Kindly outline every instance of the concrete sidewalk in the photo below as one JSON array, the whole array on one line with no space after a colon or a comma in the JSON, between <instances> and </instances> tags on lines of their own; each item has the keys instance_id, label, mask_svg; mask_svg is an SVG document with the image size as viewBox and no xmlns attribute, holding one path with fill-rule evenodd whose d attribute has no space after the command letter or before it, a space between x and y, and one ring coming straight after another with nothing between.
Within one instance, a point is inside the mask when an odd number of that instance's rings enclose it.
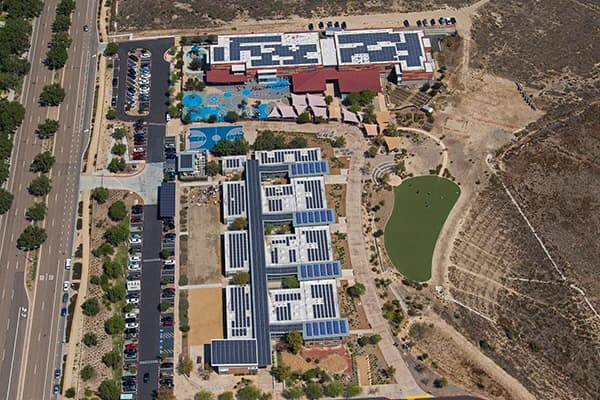
<instances>
[{"instance_id":1,"label":"concrete sidewalk","mask_svg":"<svg viewBox=\"0 0 600 400\"><path fill-rule=\"evenodd\" d=\"M365 160L363 155L367 149L367 144L362 137L355 137L348 140L353 153L350 162L350 167L348 177L346 205L347 223L347 240L349 245L351 262L356 282L364 284L366 289L365 293L361 298L365 313L372 330L380 335L382 339L379 345L386 362L389 366L393 366L396 370L394 377L397 383L396 385L384 385L386 389L391 389L395 397L405 397L409 395L422 395L426 394L417 384L407 366L402 359L398 349L393 345L394 341L389 324L382 316L380 303L377 294L377 290L374 284L373 274L367 256L365 238L363 230L362 205L362 189L363 175L361 171L364 167Z\"/></svg>"},{"instance_id":2,"label":"concrete sidewalk","mask_svg":"<svg viewBox=\"0 0 600 400\"><path fill-rule=\"evenodd\" d=\"M158 186L160 186L163 180L163 163L146 163L142 171L134 175L128 176L104 175L82 175L80 178L80 190L91 190L97 187L104 187L115 190L127 190L138 194L144 199L144 204L149 205L158 204Z\"/></svg>"}]
</instances>

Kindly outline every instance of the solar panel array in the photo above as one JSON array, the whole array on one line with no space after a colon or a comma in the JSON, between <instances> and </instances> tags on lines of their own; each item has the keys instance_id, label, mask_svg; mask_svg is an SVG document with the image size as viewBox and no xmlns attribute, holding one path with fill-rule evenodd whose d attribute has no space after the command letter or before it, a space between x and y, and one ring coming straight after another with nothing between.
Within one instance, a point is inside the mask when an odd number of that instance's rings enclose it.
<instances>
[{"instance_id":1,"label":"solar panel array","mask_svg":"<svg viewBox=\"0 0 600 400\"><path fill-rule=\"evenodd\" d=\"M287 164L305 162L313 162L321 160L321 153L320 148L308 148L304 149L286 149L267 151L259 151L255 152L255 158L258 160L260 165Z\"/></svg>"},{"instance_id":2,"label":"solar panel array","mask_svg":"<svg viewBox=\"0 0 600 400\"><path fill-rule=\"evenodd\" d=\"M224 234L224 247L226 258L226 272L230 271L234 272L237 270L248 270L249 256L248 240L247 231L229 231Z\"/></svg>"},{"instance_id":3,"label":"solar panel array","mask_svg":"<svg viewBox=\"0 0 600 400\"><path fill-rule=\"evenodd\" d=\"M223 182L223 194L224 210L226 218L229 217L238 217L246 214L246 191L245 182L240 181Z\"/></svg>"},{"instance_id":4,"label":"solar panel array","mask_svg":"<svg viewBox=\"0 0 600 400\"><path fill-rule=\"evenodd\" d=\"M415 32L401 34L397 32L388 31L370 32L356 33L348 32L340 33L336 35L341 63L346 64L384 63L405 61L408 67L417 67L421 66L423 53L419 34Z\"/></svg>"},{"instance_id":5,"label":"solar panel array","mask_svg":"<svg viewBox=\"0 0 600 400\"><path fill-rule=\"evenodd\" d=\"M307 179L301 181L304 188L306 194L305 201L305 208L309 210L312 209L320 209L324 208L325 204L324 197L324 189L322 185L322 180L318 179Z\"/></svg>"},{"instance_id":6,"label":"solar panel array","mask_svg":"<svg viewBox=\"0 0 600 400\"><path fill-rule=\"evenodd\" d=\"M294 292L290 293L278 293L274 295L274 299L276 302L291 301L299 301L301 298L301 294L298 292Z\"/></svg>"},{"instance_id":7,"label":"solar panel array","mask_svg":"<svg viewBox=\"0 0 600 400\"><path fill-rule=\"evenodd\" d=\"M159 214L161 218L171 218L175 216L176 196L176 186L175 182L163 182L159 190Z\"/></svg>"},{"instance_id":8,"label":"solar panel array","mask_svg":"<svg viewBox=\"0 0 600 400\"><path fill-rule=\"evenodd\" d=\"M318 176L330 173L329 172L329 167L327 161L321 160L322 161L309 162L295 163L289 165L289 175L292 179L294 177L307 176Z\"/></svg>"},{"instance_id":9,"label":"solar panel array","mask_svg":"<svg viewBox=\"0 0 600 400\"><path fill-rule=\"evenodd\" d=\"M179 154L179 163L178 170L180 171L193 169L194 165L193 160L194 162L194 156L191 154Z\"/></svg>"},{"instance_id":10,"label":"solar panel array","mask_svg":"<svg viewBox=\"0 0 600 400\"><path fill-rule=\"evenodd\" d=\"M317 43L285 43L282 34L265 36L230 36L225 39L229 42L224 46L213 46L213 62L217 63L226 61L233 62L237 62L244 61L249 63L251 67L270 67L287 66L309 64L318 64L321 62Z\"/></svg>"},{"instance_id":11,"label":"solar panel array","mask_svg":"<svg viewBox=\"0 0 600 400\"><path fill-rule=\"evenodd\" d=\"M322 209L320 210L311 210L301 211L294 213L293 226L307 226L316 225L331 224L335 222L335 215L333 209Z\"/></svg>"},{"instance_id":12,"label":"solar panel array","mask_svg":"<svg viewBox=\"0 0 600 400\"><path fill-rule=\"evenodd\" d=\"M307 248L307 256L309 262L326 261L330 261L329 238L327 234L327 230L323 230L303 229L300 233L304 236L307 243L310 247Z\"/></svg>"},{"instance_id":13,"label":"solar panel array","mask_svg":"<svg viewBox=\"0 0 600 400\"><path fill-rule=\"evenodd\" d=\"M280 306L275 306L276 321L290 321L292 318L291 309L291 305L292 304L288 303L287 304Z\"/></svg>"},{"instance_id":14,"label":"solar panel array","mask_svg":"<svg viewBox=\"0 0 600 400\"><path fill-rule=\"evenodd\" d=\"M332 338L349 335L349 328L347 319L333 319L325 321L311 321L303 323L303 338L306 340L310 340L324 338Z\"/></svg>"},{"instance_id":15,"label":"solar panel array","mask_svg":"<svg viewBox=\"0 0 600 400\"><path fill-rule=\"evenodd\" d=\"M310 288L312 298L321 300L323 301L312 305L313 317L314 319L333 318L337 316L334 292L335 288L333 284L329 284L313 283Z\"/></svg>"},{"instance_id":16,"label":"solar panel array","mask_svg":"<svg viewBox=\"0 0 600 400\"><path fill-rule=\"evenodd\" d=\"M257 343L256 339L215 339L211 341L211 364L215 366L241 366L245 365L252 366L256 366L258 362L257 351Z\"/></svg>"},{"instance_id":17,"label":"solar panel array","mask_svg":"<svg viewBox=\"0 0 600 400\"><path fill-rule=\"evenodd\" d=\"M234 338L251 336L252 332L251 305L251 301L248 286L227 286L228 295L229 309L228 316L230 317L228 329L228 337Z\"/></svg>"},{"instance_id":18,"label":"solar panel array","mask_svg":"<svg viewBox=\"0 0 600 400\"><path fill-rule=\"evenodd\" d=\"M336 278L341 276L341 265L339 261L329 261L331 262L326 262L310 264L302 264L298 266L298 276L299 280L315 280L332 278Z\"/></svg>"}]
</instances>

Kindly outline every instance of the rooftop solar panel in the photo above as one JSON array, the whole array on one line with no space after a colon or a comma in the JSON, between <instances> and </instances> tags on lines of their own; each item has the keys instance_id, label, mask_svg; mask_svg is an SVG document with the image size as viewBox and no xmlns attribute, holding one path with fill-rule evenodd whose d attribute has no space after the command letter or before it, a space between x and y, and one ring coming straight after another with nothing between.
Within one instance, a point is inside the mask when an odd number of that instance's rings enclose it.
<instances>
[{"instance_id":1,"label":"rooftop solar panel","mask_svg":"<svg viewBox=\"0 0 600 400\"><path fill-rule=\"evenodd\" d=\"M211 340L211 364L215 366L250 366L258 364L257 349L256 339L236 339L234 340L224 339Z\"/></svg>"},{"instance_id":2,"label":"rooftop solar panel","mask_svg":"<svg viewBox=\"0 0 600 400\"><path fill-rule=\"evenodd\" d=\"M160 186L159 193L159 214L161 218L175 217L176 195L176 186L175 182L165 182Z\"/></svg>"}]
</instances>

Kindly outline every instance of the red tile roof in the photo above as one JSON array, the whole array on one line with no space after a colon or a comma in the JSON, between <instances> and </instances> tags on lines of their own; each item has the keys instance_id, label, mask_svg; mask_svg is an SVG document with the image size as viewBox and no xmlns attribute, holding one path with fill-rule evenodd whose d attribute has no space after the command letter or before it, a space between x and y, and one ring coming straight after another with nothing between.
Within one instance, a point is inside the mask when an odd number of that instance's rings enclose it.
<instances>
[{"instance_id":1,"label":"red tile roof","mask_svg":"<svg viewBox=\"0 0 600 400\"><path fill-rule=\"evenodd\" d=\"M365 89L371 89L377 92L381 91L381 85L379 68L374 69L351 71L339 71L334 68L326 68L311 72L301 72L297 73L292 76L292 88L294 93L321 92L325 91L325 86L327 81L338 81L339 89L342 93L347 93L359 91Z\"/></svg>"},{"instance_id":2,"label":"red tile roof","mask_svg":"<svg viewBox=\"0 0 600 400\"><path fill-rule=\"evenodd\" d=\"M250 77L246 75L231 74L229 70L221 69L214 69L207 71L206 80L207 83L219 84L236 83L245 83Z\"/></svg>"}]
</instances>

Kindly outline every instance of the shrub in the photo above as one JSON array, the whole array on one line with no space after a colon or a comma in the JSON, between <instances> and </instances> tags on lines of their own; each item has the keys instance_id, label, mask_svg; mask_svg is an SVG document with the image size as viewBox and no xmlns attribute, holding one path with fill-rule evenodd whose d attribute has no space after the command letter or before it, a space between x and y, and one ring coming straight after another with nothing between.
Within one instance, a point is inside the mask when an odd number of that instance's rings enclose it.
<instances>
[{"instance_id":1,"label":"shrub","mask_svg":"<svg viewBox=\"0 0 600 400\"><path fill-rule=\"evenodd\" d=\"M59 127L59 122L56 120L46 119L44 122L39 124L36 131L39 137L42 139L50 138L58 131Z\"/></svg>"},{"instance_id":2,"label":"shrub","mask_svg":"<svg viewBox=\"0 0 600 400\"><path fill-rule=\"evenodd\" d=\"M108 57L113 55L117 53L119 48L119 47L118 43L112 42L107 44L104 53L104 55Z\"/></svg>"},{"instance_id":3,"label":"shrub","mask_svg":"<svg viewBox=\"0 0 600 400\"><path fill-rule=\"evenodd\" d=\"M112 335L120 333L124 330L124 324L125 324L124 320L122 316L118 314L116 314L105 321L105 331L110 335Z\"/></svg>"},{"instance_id":4,"label":"shrub","mask_svg":"<svg viewBox=\"0 0 600 400\"><path fill-rule=\"evenodd\" d=\"M104 236L107 241L114 246L118 246L121 243L126 241L128 237L129 233L129 226L128 221L125 220L118 224L111 227L111 228L107 229Z\"/></svg>"},{"instance_id":5,"label":"shrub","mask_svg":"<svg viewBox=\"0 0 600 400\"><path fill-rule=\"evenodd\" d=\"M87 347L96 346L97 344L98 343L96 334L92 332L87 332L83 337L82 341Z\"/></svg>"},{"instance_id":6,"label":"shrub","mask_svg":"<svg viewBox=\"0 0 600 400\"><path fill-rule=\"evenodd\" d=\"M356 283L356 284L352 286L347 289L348 294L353 297L358 297L364 294L365 292L365 287L364 285L360 283Z\"/></svg>"},{"instance_id":7,"label":"shrub","mask_svg":"<svg viewBox=\"0 0 600 400\"><path fill-rule=\"evenodd\" d=\"M163 312L167 311L171 306L171 303L168 301L164 300L160 302L159 307L160 311Z\"/></svg>"},{"instance_id":8,"label":"shrub","mask_svg":"<svg viewBox=\"0 0 600 400\"><path fill-rule=\"evenodd\" d=\"M87 316L94 316L98 314L100 310L100 306L97 299L94 297L87 300L81 305L83 314Z\"/></svg>"},{"instance_id":9,"label":"shrub","mask_svg":"<svg viewBox=\"0 0 600 400\"><path fill-rule=\"evenodd\" d=\"M80 373L81 377L84 381L86 381L92 378L94 374L95 370L94 369L91 365L87 364L89 365L84 366Z\"/></svg>"},{"instance_id":10,"label":"shrub","mask_svg":"<svg viewBox=\"0 0 600 400\"><path fill-rule=\"evenodd\" d=\"M249 273L244 271L240 271L234 275L232 279L232 283L235 285L244 285L249 284L250 280L250 276Z\"/></svg>"},{"instance_id":11,"label":"shrub","mask_svg":"<svg viewBox=\"0 0 600 400\"><path fill-rule=\"evenodd\" d=\"M127 217L127 208L124 202L120 200L111 204L108 211L108 215L110 219L116 222L121 221Z\"/></svg>"},{"instance_id":12,"label":"shrub","mask_svg":"<svg viewBox=\"0 0 600 400\"><path fill-rule=\"evenodd\" d=\"M127 146L123 143L115 143L112 148L111 151L112 154L120 156L124 155L127 149Z\"/></svg>"},{"instance_id":13,"label":"shrub","mask_svg":"<svg viewBox=\"0 0 600 400\"><path fill-rule=\"evenodd\" d=\"M97 392L98 396L103 400L118 400L120 395L120 385L116 382L112 380L104 380L100 385Z\"/></svg>"},{"instance_id":14,"label":"shrub","mask_svg":"<svg viewBox=\"0 0 600 400\"><path fill-rule=\"evenodd\" d=\"M107 188L101 187L97 187L99 188L95 188L92 192L92 197L97 203L101 204L106 202L109 196L109 191Z\"/></svg>"},{"instance_id":15,"label":"shrub","mask_svg":"<svg viewBox=\"0 0 600 400\"><path fill-rule=\"evenodd\" d=\"M70 398L74 398L76 394L76 390L74 388L70 388L65 391L65 397Z\"/></svg>"},{"instance_id":16,"label":"shrub","mask_svg":"<svg viewBox=\"0 0 600 400\"><path fill-rule=\"evenodd\" d=\"M109 120L115 120L117 117L117 113L115 109L111 108L107 111L106 115L106 119Z\"/></svg>"},{"instance_id":17,"label":"shrub","mask_svg":"<svg viewBox=\"0 0 600 400\"><path fill-rule=\"evenodd\" d=\"M126 164L124 158L120 157L113 157L107 168L111 173L115 173L120 172L125 170Z\"/></svg>"},{"instance_id":18,"label":"shrub","mask_svg":"<svg viewBox=\"0 0 600 400\"><path fill-rule=\"evenodd\" d=\"M105 242L97 248L93 250L92 249L92 254L97 257L101 257L114 254L114 249L113 245L110 244Z\"/></svg>"},{"instance_id":19,"label":"shrub","mask_svg":"<svg viewBox=\"0 0 600 400\"><path fill-rule=\"evenodd\" d=\"M124 136L125 138L125 131L123 128L117 127L119 128L114 128L112 135L112 137L116 140L121 140Z\"/></svg>"},{"instance_id":20,"label":"shrub","mask_svg":"<svg viewBox=\"0 0 600 400\"><path fill-rule=\"evenodd\" d=\"M117 369L119 366L121 361L121 357L120 353L116 350L111 350L111 351L104 354L102 358L102 362L108 367L113 369Z\"/></svg>"}]
</instances>

